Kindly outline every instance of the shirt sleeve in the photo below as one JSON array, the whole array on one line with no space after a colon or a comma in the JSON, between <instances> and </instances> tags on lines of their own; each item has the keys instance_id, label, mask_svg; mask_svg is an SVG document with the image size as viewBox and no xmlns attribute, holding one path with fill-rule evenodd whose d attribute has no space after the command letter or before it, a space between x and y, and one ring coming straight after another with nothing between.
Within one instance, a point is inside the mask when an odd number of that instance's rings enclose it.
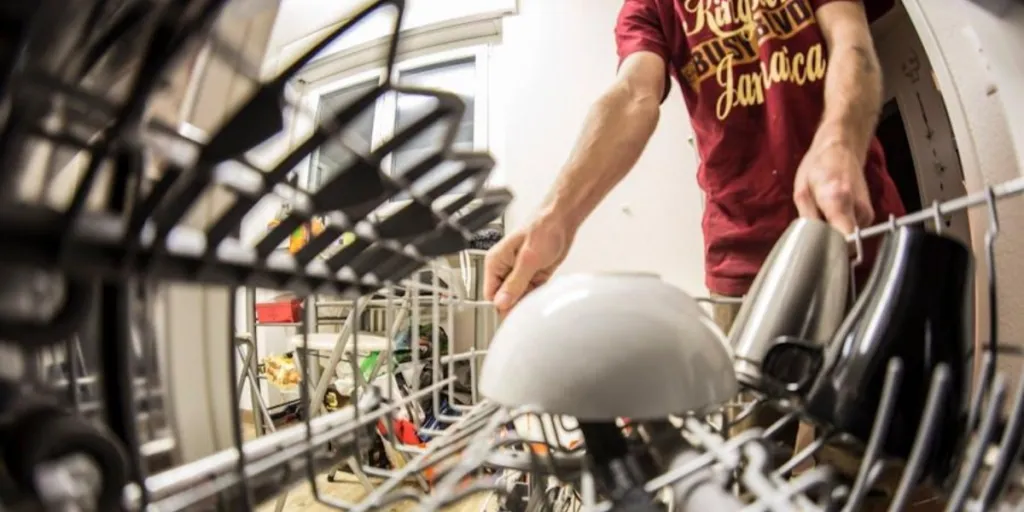
<instances>
[{"instance_id":1,"label":"shirt sleeve","mask_svg":"<svg viewBox=\"0 0 1024 512\"><path fill-rule=\"evenodd\" d=\"M864 6L868 22L871 23L877 20L890 11L895 5L895 0L810 0L810 4L815 11L823 6L836 1L851 1L859 3Z\"/></svg>"},{"instance_id":2,"label":"shirt sleeve","mask_svg":"<svg viewBox=\"0 0 1024 512\"><path fill-rule=\"evenodd\" d=\"M615 29L616 42L619 61L619 66L629 56L636 52L647 51L658 55L666 62L665 75L665 89L662 96L663 102L672 86L669 80L669 64L671 60L671 54L662 29L658 13L653 0L625 0L619 13Z\"/></svg>"}]
</instances>

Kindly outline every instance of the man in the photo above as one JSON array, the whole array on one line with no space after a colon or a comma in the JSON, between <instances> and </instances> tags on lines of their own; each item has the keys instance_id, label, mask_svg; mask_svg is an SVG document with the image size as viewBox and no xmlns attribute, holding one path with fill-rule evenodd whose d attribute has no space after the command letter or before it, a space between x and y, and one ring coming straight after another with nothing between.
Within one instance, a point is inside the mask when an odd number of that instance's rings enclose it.
<instances>
[{"instance_id":1,"label":"man","mask_svg":"<svg viewBox=\"0 0 1024 512\"><path fill-rule=\"evenodd\" d=\"M578 227L635 163L656 126L661 102L668 96L670 75L680 83L701 158L698 181L706 196L704 219L706 284L713 294L735 297L743 296L771 247L792 220L799 216L822 218L844 233L904 212L896 190L886 170L881 146L873 136L882 100L882 78L862 3L854 0L625 0L615 31L620 60L617 78L591 109L577 143L546 202L529 225L505 238L488 253L485 289L501 313L506 313L528 292L548 279L565 257Z\"/></svg>"},{"instance_id":2,"label":"man","mask_svg":"<svg viewBox=\"0 0 1024 512\"><path fill-rule=\"evenodd\" d=\"M883 151L874 134L883 98L882 77L864 6L860 0L624 0L615 30L620 65L615 81L593 105L576 144L543 207L528 225L506 237L488 253L485 268L485 294L504 316L522 297L548 280L563 261L581 224L636 162L658 122L660 105L670 93L669 76L680 83L701 159L697 180L707 199L703 218L706 284L714 296L743 297L775 241L797 216L822 219L844 233L905 213L894 184L887 173ZM723 330L729 331L737 305L720 305L714 313ZM869 247L861 270L869 270L874 251Z\"/></svg>"}]
</instances>

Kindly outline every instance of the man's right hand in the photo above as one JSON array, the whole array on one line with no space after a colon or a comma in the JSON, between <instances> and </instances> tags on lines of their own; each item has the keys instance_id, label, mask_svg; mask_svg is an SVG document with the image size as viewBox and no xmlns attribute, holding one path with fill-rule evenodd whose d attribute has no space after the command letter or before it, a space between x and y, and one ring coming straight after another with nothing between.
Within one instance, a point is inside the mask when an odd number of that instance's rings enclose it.
<instances>
[{"instance_id":1,"label":"man's right hand","mask_svg":"<svg viewBox=\"0 0 1024 512\"><path fill-rule=\"evenodd\" d=\"M494 302L500 316L504 317L524 296L549 280L568 253L573 237L568 223L556 220L550 217L541 217L523 229L519 230L504 238L488 251L485 259L484 278L484 294L486 299Z\"/></svg>"},{"instance_id":2,"label":"man's right hand","mask_svg":"<svg viewBox=\"0 0 1024 512\"><path fill-rule=\"evenodd\" d=\"M486 300L493 300L500 316L504 316L527 294L547 281L566 257L577 229L600 202L629 171L636 162L657 125L661 100L666 92L666 59L653 51L635 51L622 61L615 83L595 102L588 115L581 134L549 196L549 203L529 226L509 235L490 250L485 261L484 292Z\"/></svg>"}]
</instances>

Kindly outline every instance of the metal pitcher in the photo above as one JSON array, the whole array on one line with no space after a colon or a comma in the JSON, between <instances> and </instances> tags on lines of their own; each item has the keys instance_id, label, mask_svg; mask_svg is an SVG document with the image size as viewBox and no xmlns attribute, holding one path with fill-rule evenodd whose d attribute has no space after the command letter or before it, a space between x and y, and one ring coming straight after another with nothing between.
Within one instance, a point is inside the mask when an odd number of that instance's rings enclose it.
<instances>
[{"instance_id":1,"label":"metal pitcher","mask_svg":"<svg viewBox=\"0 0 1024 512\"><path fill-rule=\"evenodd\" d=\"M790 336L825 344L840 326L847 308L850 273L848 247L844 235L821 220L799 218L792 223L776 243L756 277L741 307L729 335L734 352L734 365L739 382L756 389L761 389L761 365L767 352L779 337Z\"/></svg>"}]
</instances>

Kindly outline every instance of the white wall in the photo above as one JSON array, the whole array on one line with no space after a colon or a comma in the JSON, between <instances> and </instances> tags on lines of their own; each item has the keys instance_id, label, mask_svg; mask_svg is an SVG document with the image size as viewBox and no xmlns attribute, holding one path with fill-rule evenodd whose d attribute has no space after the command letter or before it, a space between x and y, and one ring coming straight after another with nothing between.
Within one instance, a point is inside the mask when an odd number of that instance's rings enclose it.
<instances>
[{"instance_id":1,"label":"white wall","mask_svg":"<svg viewBox=\"0 0 1024 512\"><path fill-rule=\"evenodd\" d=\"M521 0L519 16L505 18L501 46L493 59L495 78L492 83L505 84L505 148L498 156L503 162L508 183L517 197L506 218L510 226L520 226L540 204L572 146L589 106L613 79L617 63L613 27L622 0ZM696 156L687 141L692 131L676 84L663 107L659 128L635 169L587 221L561 271L566 272L605 270L646 270L660 273L665 279L693 294L704 295L703 240L700 224L703 198L696 183Z\"/></svg>"}]
</instances>

